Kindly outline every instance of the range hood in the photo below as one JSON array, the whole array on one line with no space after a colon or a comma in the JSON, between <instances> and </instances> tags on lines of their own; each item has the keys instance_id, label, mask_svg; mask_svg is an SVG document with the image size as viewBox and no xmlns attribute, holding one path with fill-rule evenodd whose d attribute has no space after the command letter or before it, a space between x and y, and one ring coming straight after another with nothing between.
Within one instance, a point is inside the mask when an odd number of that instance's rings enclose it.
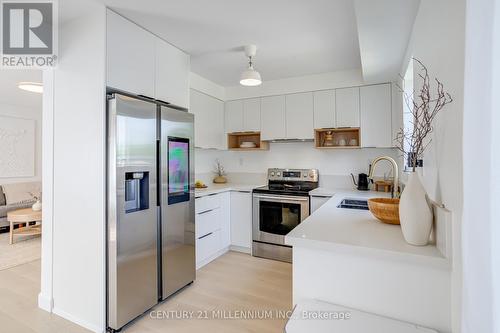
<instances>
[{"instance_id":1,"label":"range hood","mask_svg":"<svg viewBox=\"0 0 500 333\"><path fill-rule=\"evenodd\" d=\"M265 140L271 143L286 143L303 142L314 142L314 139L305 139L292 138L288 139L283 139Z\"/></svg>"}]
</instances>

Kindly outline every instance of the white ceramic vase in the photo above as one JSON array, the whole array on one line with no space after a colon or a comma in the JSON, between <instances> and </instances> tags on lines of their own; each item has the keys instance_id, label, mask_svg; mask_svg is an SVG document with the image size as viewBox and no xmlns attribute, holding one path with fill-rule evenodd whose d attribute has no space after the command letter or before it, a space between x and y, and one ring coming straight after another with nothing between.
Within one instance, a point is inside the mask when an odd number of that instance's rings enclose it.
<instances>
[{"instance_id":1,"label":"white ceramic vase","mask_svg":"<svg viewBox=\"0 0 500 333\"><path fill-rule=\"evenodd\" d=\"M37 200L32 206L32 210L35 211L40 211L42 208L42 202L41 204L40 200Z\"/></svg>"},{"instance_id":2,"label":"white ceramic vase","mask_svg":"<svg viewBox=\"0 0 500 333\"><path fill-rule=\"evenodd\" d=\"M403 235L407 243L412 245L423 246L428 244L433 222L433 216L431 208L427 200L426 193L417 173L413 172L409 174L408 182L401 195L399 208L400 220Z\"/></svg>"}]
</instances>

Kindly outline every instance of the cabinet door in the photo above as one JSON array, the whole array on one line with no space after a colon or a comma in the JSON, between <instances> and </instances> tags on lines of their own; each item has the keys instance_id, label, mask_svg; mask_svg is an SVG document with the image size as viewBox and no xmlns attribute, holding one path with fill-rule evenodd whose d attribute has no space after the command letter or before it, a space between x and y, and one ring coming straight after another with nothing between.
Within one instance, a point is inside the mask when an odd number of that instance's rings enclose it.
<instances>
[{"instance_id":1,"label":"cabinet door","mask_svg":"<svg viewBox=\"0 0 500 333\"><path fill-rule=\"evenodd\" d=\"M224 103L217 99L195 90L191 89L190 98L190 110L195 116L195 146L201 148L226 149L226 143L224 131Z\"/></svg>"},{"instance_id":2,"label":"cabinet door","mask_svg":"<svg viewBox=\"0 0 500 333\"><path fill-rule=\"evenodd\" d=\"M312 92L307 92L305 93L291 94L286 96L286 135L288 139L314 139L313 116L313 96Z\"/></svg>"},{"instance_id":3,"label":"cabinet door","mask_svg":"<svg viewBox=\"0 0 500 333\"><path fill-rule=\"evenodd\" d=\"M156 61L155 94L155 98L178 106L188 108L189 106L189 82L190 60L189 56L185 53L161 39L157 38L156 43Z\"/></svg>"},{"instance_id":4,"label":"cabinet door","mask_svg":"<svg viewBox=\"0 0 500 333\"><path fill-rule=\"evenodd\" d=\"M348 88L336 89L336 127L360 127L360 113L359 94L359 90L358 86L353 88Z\"/></svg>"},{"instance_id":5,"label":"cabinet door","mask_svg":"<svg viewBox=\"0 0 500 333\"><path fill-rule=\"evenodd\" d=\"M252 243L252 196L250 192L245 192L231 191L231 243L232 245L250 250Z\"/></svg>"},{"instance_id":6,"label":"cabinet door","mask_svg":"<svg viewBox=\"0 0 500 333\"><path fill-rule=\"evenodd\" d=\"M156 37L132 22L107 9L107 86L134 94L142 95L150 97L154 97L155 91L155 43Z\"/></svg>"},{"instance_id":7,"label":"cabinet door","mask_svg":"<svg viewBox=\"0 0 500 333\"><path fill-rule=\"evenodd\" d=\"M335 90L327 90L325 91L320 91L314 92L314 129L327 128L331 128L336 126L335 115Z\"/></svg>"},{"instance_id":8,"label":"cabinet door","mask_svg":"<svg viewBox=\"0 0 500 333\"><path fill-rule=\"evenodd\" d=\"M261 102L260 98L254 98L248 99L243 100L243 131L249 131L256 132L260 131L261 127Z\"/></svg>"},{"instance_id":9,"label":"cabinet door","mask_svg":"<svg viewBox=\"0 0 500 333\"><path fill-rule=\"evenodd\" d=\"M221 234L220 230L208 234L196 239L196 269L198 269L205 265L212 260L215 259L214 257L221 248Z\"/></svg>"},{"instance_id":10,"label":"cabinet door","mask_svg":"<svg viewBox=\"0 0 500 333\"><path fill-rule=\"evenodd\" d=\"M380 85L365 86L360 88L361 125L361 143L363 147L392 147L392 137L391 88L391 84L382 84Z\"/></svg>"},{"instance_id":11,"label":"cabinet door","mask_svg":"<svg viewBox=\"0 0 500 333\"><path fill-rule=\"evenodd\" d=\"M230 192L226 192L217 195L220 196L221 207L220 205L221 215L220 214L221 222L221 233L222 249L227 248L231 245L231 228L230 224L231 218L231 206L230 202L231 198Z\"/></svg>"},{"instance_id":12,"label":"cabinet door","mask_svg":"<svg viewBox=\"0 0 500 333\"><path fill-rule=\"evenodd\" d=\"M261 100L261 140L286 139L285 108L285 96L272 96L270 97L263 97Z\"/></svg>"},{"instance_id":13,"label":"cabinet door","mask_svg":"<svg viewBox=\"0 0 500 333\"><path fill-rule=\"evenodd\" d=\"M311 196L311 213L313 213L315 211L330 199L332 197L322 196Z\"/></svg>"},{"instance_id":14,"label":"cabinet door","mask_svg":"<svg viewBox=\"0 0 500 333\"><path fill-rule=\"evenodd\" d=\"M234 101L227 101L225 104L225 133L242 132L243 130L243 104L242 100L236 100Z\"/></svg>"}]
</instances>

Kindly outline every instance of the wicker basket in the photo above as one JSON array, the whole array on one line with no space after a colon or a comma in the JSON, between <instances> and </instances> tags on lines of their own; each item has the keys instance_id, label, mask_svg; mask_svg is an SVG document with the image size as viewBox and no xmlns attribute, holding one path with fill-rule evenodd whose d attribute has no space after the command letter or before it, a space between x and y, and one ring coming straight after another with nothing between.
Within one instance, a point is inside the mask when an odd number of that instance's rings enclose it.
<instances>
[{"instance_id":1,"label":"wicker basket","mask_svg":"<svg viewBox=\"0 0 500 333\"><path fill-rule=\"evenodd\" d=\"M398 225L400 224L399 215L399 199L381 198L371 198L373 199L368 199L368 203L369 209L374 216L379 220L385 223Z\"/></svg>"}]
</instances>

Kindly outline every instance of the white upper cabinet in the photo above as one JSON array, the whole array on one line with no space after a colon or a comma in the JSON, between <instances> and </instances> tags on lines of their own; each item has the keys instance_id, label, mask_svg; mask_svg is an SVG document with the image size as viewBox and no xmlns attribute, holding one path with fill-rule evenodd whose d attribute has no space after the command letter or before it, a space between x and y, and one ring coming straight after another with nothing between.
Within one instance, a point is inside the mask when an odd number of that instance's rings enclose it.
<instances>
[{"instance_id":1,"label":"white upper cabinet","mask_svg":"<svg viewBox=\"0 0 500 333\"><path fill-rule=\"evenodd\" d=\"M351 88L346 88L336 89L336 127L360 127L360 110L359 91L359 87L355 87Z\"/></svg>"},{"instance_id":2,"label":"white upper cabinet","mask_svg":"<svg viewBox=\"0 0 500 333\"><path fill-rule=\"evenodd\" d=\"M327 128L331 128L336 127L335 110L335 90L327 90L323 91L318 91L314 92L314 129Z\"/></svg>"},{"instance_id":3,"label":"white upper cabinet","mask_svg":"<svg viewBox=\"0 0 500 333\"><path fill-rule=\"evenodd\" d=\"M189 55L166 42L160 39L156 39L156 70L155 93L155 98L181 107L189 108L189 82L190 60Z\"/></svg>"},{"instance_id":4,"label":"white upper cabinet","mask_svg":"<svg viewBox=\"0 0 500 333\"><path fill-rule=\"evenodd\" d=\"M248 131L257 132L261 130L261 98L253 98L251 99L247 99L243 100L243 131Z\"/></svg>"},{"instance_id":5,"label":"white upper cabinet","mask_svg":"<svg viewBox=\"0 0 500 333\"><path fill-rule=\"evenodd\" d=\"M392 119L391 106L392 102L391 97L391 84L381 84L379 85L365 86L360 88L361 130L361 143L363 147L389 147L393 146L392 139Z\"/></svg>"},{"instance_id":6,"label":"white upper cabinet","mask_svg":"<svg viewBox=\"0 0 500 333\"><path fill-rule=\"evenodd\" d=\"M224 103L221 101L215 98L192 89L190 91L190 112L195 115L195 146L200 148L215 149L226 149L227 146L224 131Z\"/></svg>"},{"instance_id":7,"label":"white upper cabinet","mask_svg":"<svg viewBox=\"0 0 500 333\"><path fill-rule=\"evenodd\" d=\"M229 101L225 103L225 133L242 132L243 130L243 100L235 100L233 101Z\"/></svg>"},{"instance_id":8,"label":"white upper cabinet","mask_svg":"<svg viewBox=\"0 0 500 333\"><path fill-rule=\"evenodd\" d=\"M286 137L289 139L314 139L313 116L313 96L312 92L307 92L305 93L301 93L286 95Z\"/></svg>"},{"instance_id":9,"label":"white upper cabinet","mask_svg":"<svg viewBox=\"0 0 500 333\"><path fill-rule=\"evenodd\" d=\"M285 109L285 96L279 96L263 97L261 100L261 139L263 140L286 139L286 125L285 118L286 120Z\"/></svg>"},{"instance_id":10,"label":"white upper cabinet","mask_svg":"<svg viewBox=\"0 0 500 333\"><path fill-rule=\"evenodd\" d=\"M189 86L190 56L132 22L108 9L107 11L107 86L133 94L154 98L180 107L189 108Z\"/></svg>"},{"instance_id":11,"label":"white upper cabinet","mask_svg":"<svg viewBox=\"0 0 500 333\"><path fill-rule=\"evenodd\" d=\"M260 98L254 98L250 99L229 101L225 103L225 129L226 133L243 132L256 132L261 130L261 103Z\"/></svg>"},{"instance_id":12,"label":"white upper cabinet","mask_svg":"<svg viewBox=\"0 0 500 333\"><path fill-rule=\"evenodd\" d=\"M132 22L107 9L107 86L134 94L154 97L155 91L155 47L156 37Z\"/></svg>"}]
</instances>

